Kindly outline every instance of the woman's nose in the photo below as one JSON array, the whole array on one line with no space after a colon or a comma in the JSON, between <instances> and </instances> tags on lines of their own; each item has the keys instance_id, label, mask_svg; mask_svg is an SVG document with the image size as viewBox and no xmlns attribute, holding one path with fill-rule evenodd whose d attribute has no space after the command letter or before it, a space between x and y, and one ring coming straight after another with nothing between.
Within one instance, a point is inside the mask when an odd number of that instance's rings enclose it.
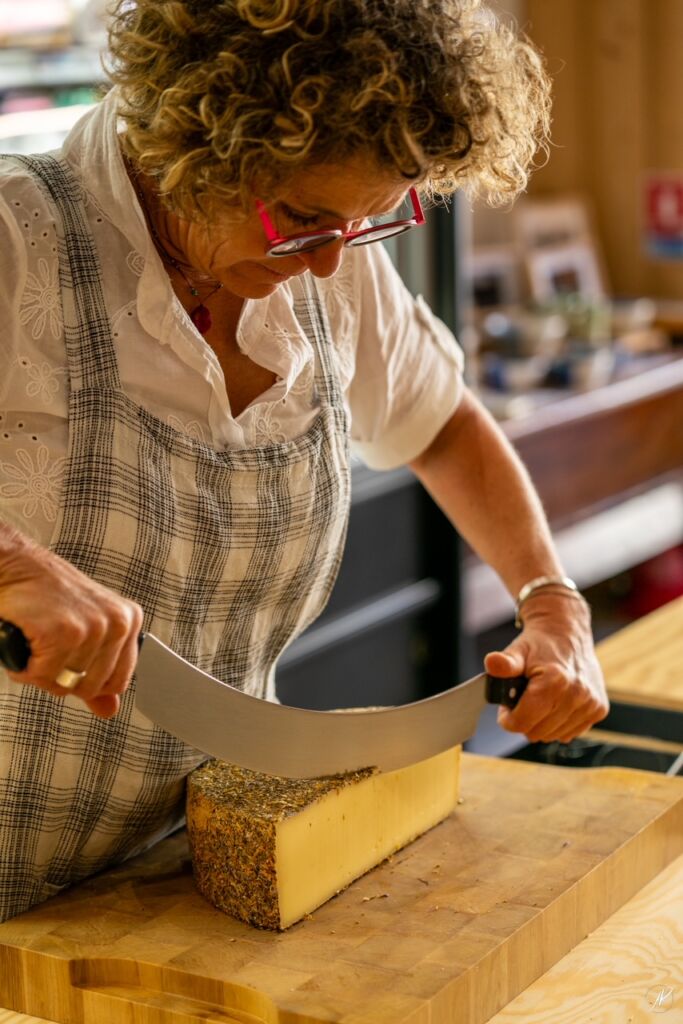
<instances>
[{"instance_id":1,"label":"woman's nose","mask_svg":"<svg viewBox=\"0 0 683 1024\"><path fill-rule=\"evenodd\" d=\"M300 257L314 276L324 278L334 275L339 268L343 255L343 240L339 240L301 254Z\"/></svg>"}]
</instances>

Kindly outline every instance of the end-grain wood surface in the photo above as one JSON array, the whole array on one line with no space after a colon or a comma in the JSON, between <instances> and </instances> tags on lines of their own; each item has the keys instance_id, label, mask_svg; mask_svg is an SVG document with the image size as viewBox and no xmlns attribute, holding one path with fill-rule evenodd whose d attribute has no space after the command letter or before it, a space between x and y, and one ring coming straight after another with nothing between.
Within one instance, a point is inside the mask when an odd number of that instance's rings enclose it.
<instances>
[{"instance_id":1,"label":"end-grain wood surface","mask_svg":"<svg viewBox=\"0 0 683 1024\"><path fill-rule=\"evenodd\" d=\"M454 815L284 934L258 931L219 913L194 890L184 834L164 841L135 861L95 878L0 926L0 1006L71 1024L317 1024L483 1024L558 961L683 852L683 780L621 768L573 769L463 755L461 804Z\"/></svg>"},{"instance_id":2,"label":"end-grain wood surface","mask_svg":"<svg viewBox=\"0 0 683 1024\"><path fill-rule=\"evenodd\" d=\"M487 1024L572 1024L591 1020L606 1024L644 1024L655 1020L654 1013L668 1013L664 1024L679 1024L683 1017L683 887L683 859L682 855L540 978L491 1019ZM0 1024L53 1024L48 1020L0 1009Z\"/></svg>"}]
</instances>

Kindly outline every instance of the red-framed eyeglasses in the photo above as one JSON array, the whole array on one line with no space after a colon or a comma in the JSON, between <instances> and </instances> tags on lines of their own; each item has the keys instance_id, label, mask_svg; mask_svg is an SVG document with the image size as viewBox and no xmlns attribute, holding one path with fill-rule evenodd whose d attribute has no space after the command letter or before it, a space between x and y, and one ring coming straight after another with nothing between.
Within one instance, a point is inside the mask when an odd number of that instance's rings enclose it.
<instances>
[{"instance_id":1,"label":"red-framed eyeglasses","mask_svg":"<svg viewBox=\"0 0 683 1024\"><path fill-rule=\"evenodd\" d=\"M291 235L279 235L268 214L264 203L258 199L254 201L263 226L267 241L267 254L274 257L284 257L310 251L335 241L343 240L345 246L357 246L379 241L402 233L425 223L425 218L416 189L410 187L409 194L413 209L413 216L405 219L373 225L354 231L345 232L340 229L329 229L301 232Z\"/></svg>"}]
</instances>

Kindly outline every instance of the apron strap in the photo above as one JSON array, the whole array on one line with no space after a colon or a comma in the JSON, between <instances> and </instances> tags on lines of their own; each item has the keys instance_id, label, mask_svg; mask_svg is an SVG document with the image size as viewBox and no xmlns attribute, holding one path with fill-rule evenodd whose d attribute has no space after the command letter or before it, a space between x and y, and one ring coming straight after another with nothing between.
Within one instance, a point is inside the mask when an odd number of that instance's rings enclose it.
<instances>
[{"instance_id":1,"label":"apron strap","mask_svg":"<svg viewBox=\"0 0 683 1024\"><path fill-rule=\"evenodd\" d=\"M321 299L315 280L309 271L294 279L293 283L301 283L302 295L293 301L294 312L306 335L310 339L317 357L315 364L315 386L324 404L342 412L345 407L337 370L332 334L324 305Z\"/></svg>"},{"instance_id":2,"label":"apron strap","mask_svg":"<svg viewBox=\"0 0 683 1024\"><path fill-rule=\"evenodd\" d=\"M64 317L64 328L71 386L73 390L91 387L120 388L120 380L110 321L103 294L100 261L85 215L83 188L67 164L47 154L35 156L13 156L15 160L22 164L33 174L46 197L56 209L60 282Z\"/></svg>"}]
</instances>

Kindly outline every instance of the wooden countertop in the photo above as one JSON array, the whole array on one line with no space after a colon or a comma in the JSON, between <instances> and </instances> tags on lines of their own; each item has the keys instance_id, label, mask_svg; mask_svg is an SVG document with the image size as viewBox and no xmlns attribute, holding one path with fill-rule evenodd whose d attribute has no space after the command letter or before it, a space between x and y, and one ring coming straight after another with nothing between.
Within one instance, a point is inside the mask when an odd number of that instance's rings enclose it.
<instances>
[{"instance_id":1,"label":"wooden countertop","mask_svg":"<svg viewBox=\"0 0 683 1024\"><path fill-rule=\"evenodd\" d=\"M598 654L605 676L610 698L615 701L683 712L683 596L626 627L604 640L597 646Z\"/></svg>"},{"instance_id":2,"label":"wooden countertop","mask_svg":"<svg viewBox=\"0 0 683 1024\"><path fill-rule=\"evenodd\" d=\"M491 1019L488 1024L617 1024L640 1024L661 1019L664 1024L681 1024L683 1018L683 857L679 857L640 892L534 983Z\"/></svg>"}]
</instances>

